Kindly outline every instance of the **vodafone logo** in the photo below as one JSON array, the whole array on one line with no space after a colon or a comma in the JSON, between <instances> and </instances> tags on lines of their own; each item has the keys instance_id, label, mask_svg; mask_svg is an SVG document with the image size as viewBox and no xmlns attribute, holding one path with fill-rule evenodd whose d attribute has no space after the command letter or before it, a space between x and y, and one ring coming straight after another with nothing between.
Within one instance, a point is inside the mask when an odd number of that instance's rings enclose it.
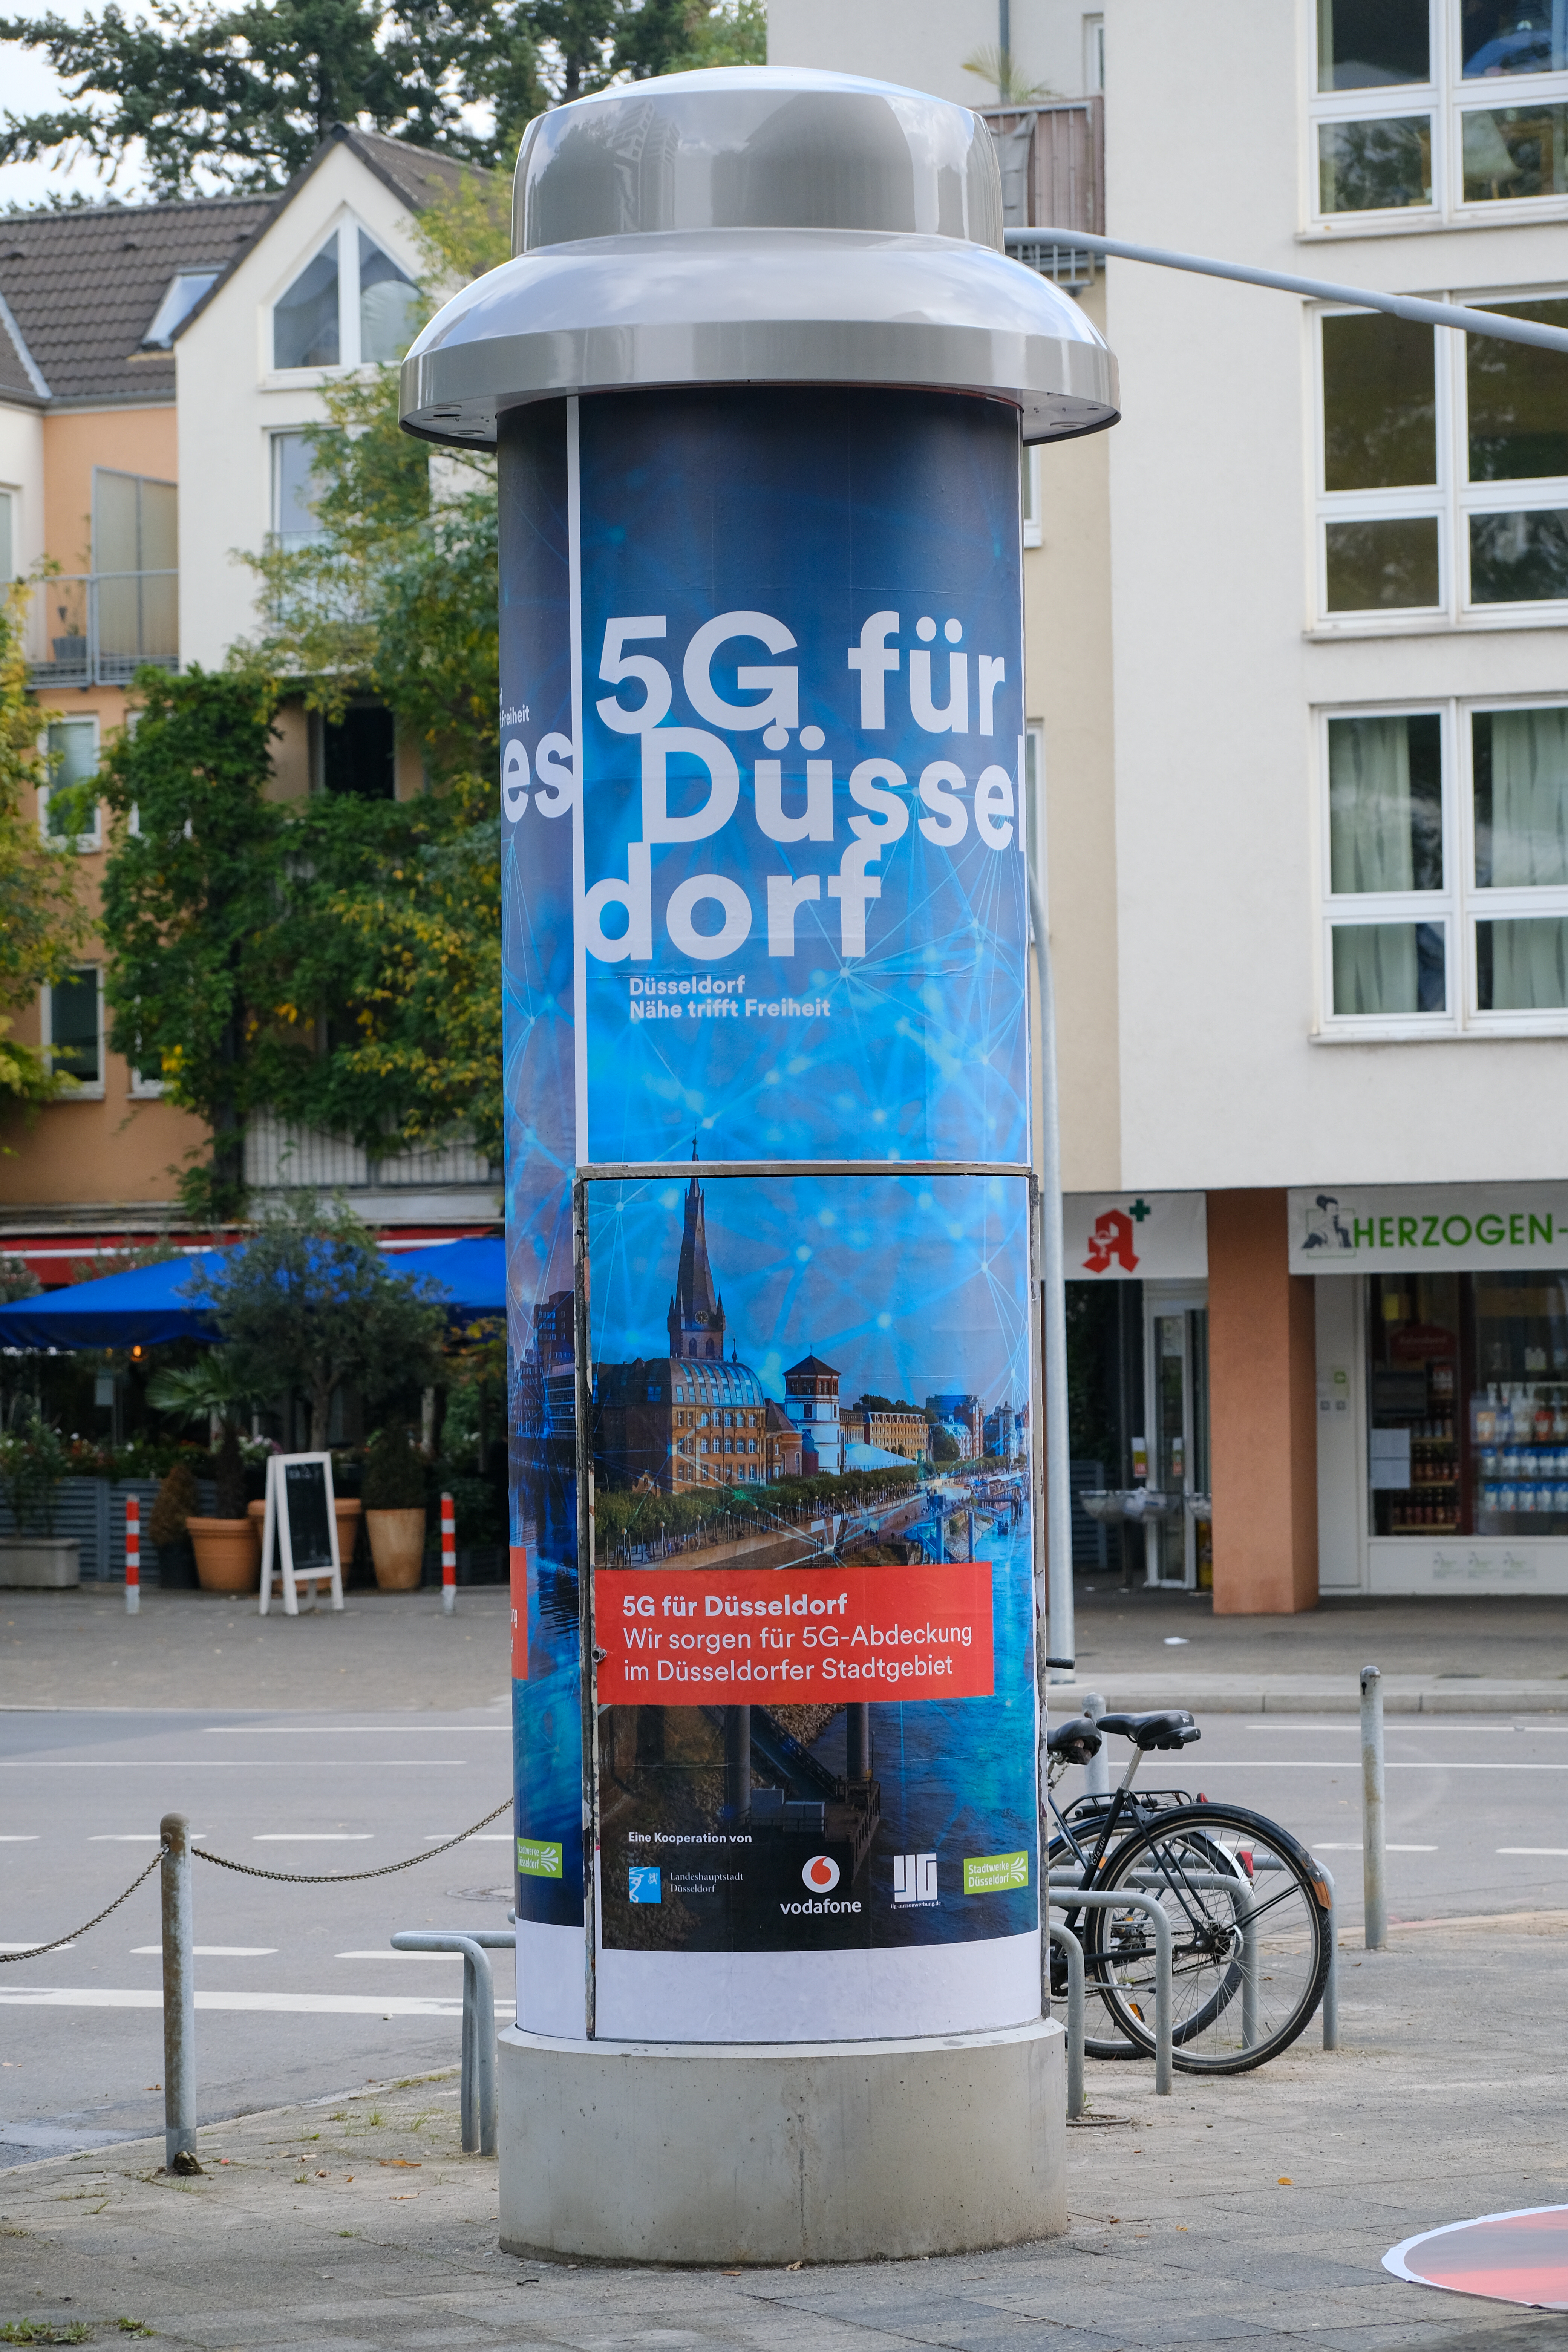
<instances>
[{"instance_id":1,"label":"vodafone logo","mask_svg":"<svg viewBox=\"0 0 1568 2352\"><path fill-rule=\"evenodd\" d=\"M838 1885L840 1877L839 1866L829 1857L819 1854L809 1859L802 1869L802 1881L809 1890L821 1894L829 1893Z\"/></svg>"}]
</instances>

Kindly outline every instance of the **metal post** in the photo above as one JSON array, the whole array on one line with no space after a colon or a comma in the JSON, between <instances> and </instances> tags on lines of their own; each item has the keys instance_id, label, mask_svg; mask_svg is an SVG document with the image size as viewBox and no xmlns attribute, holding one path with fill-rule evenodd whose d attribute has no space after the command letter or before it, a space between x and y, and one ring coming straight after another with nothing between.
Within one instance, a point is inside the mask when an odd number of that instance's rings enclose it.
<instances>
[{"instance_id":1,"label":"metal post","mask_svg":"<svg viewBox=\"0 0 1568 2352\"><path fill-rule=\"evenodd\" d=\"M125 1606L128 1616L139 1613L140 1597L140 1499L133 1495L127 1496L125 1506Z\"/></svg>"},{"instance_id":2,"label":"metal post","mask_svg":"<svg viewBox=\"0 0 1568 2352\"><path fill-rule=\"evenodd\" d=\"M1066 1955L1068 1983L1068 2092L1067 2113L1070 2119L1082 2115L1085 2101L1084 2069L1085 2012L1083 1951L1077 1937L1063 1924L1051 1924L1048 1928L1049 1941Z\"/></svg>"},{"instance_id":3,"label":"metal post","mask_svg":"<svg viewBox=\"0 0 1568 2352\"><path fill-rule=\"evenodd\" d=\"M870 1714L869 1704L851 1702L847 1708L847 1779L852 1784L862 1784L870 1779L872 1770Z\"/></svg>"},{"instance_id":4,"label":"metal post","mask_svg":"<svg viewBox=\"0 0 1568 2352\"><path fill-rule=\"evenodd\" d=\"M493 2158L497 2151L498 2126L494 1998L492 1971L486 1948L515 1948L514 1930L480 1930L469 1932L400 1931L390 1938L392 1948L404 1951L459 1952L464 1959L460 2107L463 2151Z\"/></svg>"},{"instance_id":5,"label":"metal post","mask_svg":"<svg viewBox=\"0 0 1568 2352\"><path fill-rule=\"evenodd\" d=\"M444 1613L452 1614L455 1609L456 1592L456 1552L454 1497L445 1491L441 1496L441 1534L442 1603Z\"/></svg>"},{"instance_id":6,"label":"metal post","mask_svg":"<svg viewBox=\"0 0 1568 2352\"><path fill-rule=\"evenodd\" d=\"M1096 1796L1105 1796L1110 1794L1109 1759L1103 1740L1100 1748L1085 1768L1085 1793ZM1097 1723L1107 1711L1107 1703L1102 1695L1093 1691L1086 1696L1083 1706L1084 1716Z\"/></svg>"},{"instance_id":7,"label":"metal post","mask_svg":"<svg viewBox=\"0 0 1568 2352\"><path fill-rule=\"evenodd\" d=\"M1069 1896L1065 1891L1057 1895L1058 1908L1136 1909L1150 1918L1155 1935L1155 2095L1171 2095L1173 2089L1173 1941L1171 1921L1155 1896L1125 1888L1093 1893L1073 1885Z\"/></svg>"},{"instance_id":8,"label":"metal post","mask_svg":"<svg viewBox=\"0 0 1568 2352\"><path fill-rule=\"evenodd\" d=\"M1242 1988L1242 2035L1244 2049L1256 2048L1258 2039L1258 1963L1255 1907L1249 1900L1240 1915Z\"/></svg>"},{"instance_id":9,"label":"metal post","mask_svg":"<svg viewBox=\"0 0 1568 2352\"><path fill-rule=\"evenodd\" d=\"M1381 1670L1374 1665L1363 1666L1360 1675L1363 1806L1363 1843L1364 1946L1370 1951L1385 1948L1387 1929L1384 1828L1384 1753Z\"/></svg>"},{"instance_id":10,"label":"metal post","mask_svg":"<svg viewBox=\"0 0 1568 2352\"><path fill-rule=\"evenodd\" d=\"M201 2172L196 2154L195 2065L193 1927L188 1819L174 1812L163 1817L159 1826L163 1853L161 1869L166 2173L188 2176Z\"/></svg>"},{"instance_id":11,"label":"metal post","mask_svg":"<svg viewBox=\"0 0 1568 2352\"><path fill-rule=\"evenodd\" d=\"M1043 880L1036 877L1035 862L1044 872L1046 842L1042 792L1029 814L1037 857L1029 862L1028 886L1030 923L1034 937L1037 1001L1037 1049L1043 1109L1040 1183L1041 1276L1045 1431L1041 1432L1046 1476L1049 1652L1070 1673L1076 1654L1072 1573L1068 1372L1059 1124L1053 981Z\"/></svg>"},{"instance_id":12,"label":"metal post","mask_svg":"<svg viewBox=\"0 0 1568 2352\"><path fill-rule=\"evenodd\" d=\"M1331 1873L1314 1856L1314 1862L1329 1895L1328 1934L1330 1957L1322 2000L1322 2046L1326 2052L1337 2052L1339 2044L1338 2007L1338 1929L1336 1889Z\"/></svg>"}]
</instances>

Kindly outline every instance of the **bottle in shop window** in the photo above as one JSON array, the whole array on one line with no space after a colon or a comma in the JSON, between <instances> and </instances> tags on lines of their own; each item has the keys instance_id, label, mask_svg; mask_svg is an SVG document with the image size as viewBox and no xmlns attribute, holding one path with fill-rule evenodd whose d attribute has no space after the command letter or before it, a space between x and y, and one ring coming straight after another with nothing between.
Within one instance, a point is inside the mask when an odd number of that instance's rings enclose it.
<instances>
[{"instance_id":1,"label":"bottle in shop window","mask_svg":"<svg viewBox=\"0 0 1568 2352\"><path fill-rule=\"evenodd\" d=\"M1543 1401L1535 1407L1533 1418L1533 1433L1537 1444L1547 1444L1553 1435L1553 1412L1550 1404Z\"/></svg>"}]
</instances>

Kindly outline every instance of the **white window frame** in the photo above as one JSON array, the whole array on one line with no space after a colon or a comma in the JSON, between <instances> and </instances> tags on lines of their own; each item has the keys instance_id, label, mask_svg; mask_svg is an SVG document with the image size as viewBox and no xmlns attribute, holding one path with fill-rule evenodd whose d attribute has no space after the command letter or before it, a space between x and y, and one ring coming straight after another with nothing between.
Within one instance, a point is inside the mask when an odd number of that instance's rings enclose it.
<instances>
[{"instance_id":1,"label":"white window frame","mask_svg":"<svg viewBox=\"0 0 1568 2352\"><path fill-rule=\"evenodd\" d=\"M107 1067L105 1024L104 968L102 964L84 964L72 968L77 971L93 970L97 974L97 1043L100 1076L96 1082L77 1081L71 1093L60 1098L68 1101L101 1100L105 1098ZM44 1055L52 1070L54 1047L53 1026L54 988L46 982L39 992Z\"/></svg>"},{"instance_id":2,"label":"white window frame","mask_svg":"<svg viewBox=\"0 0 1568 2352\"><path fill-rule=\"evenodd\" d=\"M1022 542L1025 549L1038 548L1043 544L1043 523L1041 503L1040 448L1038 444L1023 444L1021 447L1021 489Z\"/></svg>"},{"instance_id":3,"label":"white window frame","mask_svg":"<svg viewBox=\"0 0 1568 2352\"><path fill-rule=\"evenodd\" d=\"M395 251L391 241L346 206L338 213L331 225L295 257L265 302L261 310L262 371L266 383L279 387L317 384L356 372L362 364L359 231L413 281L415 265ZM275 365L274 311L302 273L335 242L337 247L340 359L336 364L286 368Z\"/></svg>"},{"instance_id":4,"label":"white window frame","mask_svg":"<svg viewBox=\"0 0 1568 2352\"><path fill-rule=\"evenodd\" d=\"M1458 0L1430 0L1428 34L1430 77L1425 83L1386 84L1352 91L1318 90L1318 4L1312 0L1304 13L1308 47L1305 85L1309 99L1304 173L1305 234L1328 236L1428 229L1458 223L1469 226L1494 226L1568 218L1568 193L1525 199L1488 199L1466 204L1463 194L1463 115L1510 105L1568 104L1568 71L1463 79ZM1325 123L1405 119L1426 114L1432 125L1432 201L1425 205L1350 213L1323 211L1321 201L1319 129Z\"/></svg>"},{"instance_id":5,"label":"white window frame","mask_svg":"<svg viewBox=\"0 0 1568 2352\"><path fill-rule=\"evenodd\" d=\"M1568 708L1568 690L1323 706L1316 711L1318 782L1317 845L1320 878L1320 1039L1338 1042L1568 1035L1568 1006L1533 1011L1483 1011L1479 1007L1478 921L1568 917L1568 885L1495 888L1476 885L1472 717L1479 713ZM1331 721L1349 718L1435 715L1442 721L1443 887L1440 891L1379 894L1334 894L1331 887L1329 728ZM1402 1016L1338 1014L1332 1006L1332 935L1335 929L1359 922L1436 923L1446 929L1446 1012Z\"/></svg>"},{"instance_id":6,"label":"white window frame","mask_svg":"<svg viewBox=\"0 0 1568 2352\"><path fill-rule=\"evenodd\" d=\"M70 835L53 833L48 825L48 808L53 787L44 782L37 790L37 811L40 834L46 845L58 851L85 854L101 851L103 844L101 803L93 801L91 828ZM58 715L53 724L92 725L96 770L101 763L102 745L100 715L95 711ZM48 735L47 727L38 739L38 751L47 762L48 756Z\"/></svg>"},{"instance_id":7,"label":"white window frame","mask_svg":"<svg viewBox=\"0 0 1568 2352\"><path fill-rule=\"evenodd\" d=\"M1330 493L1327 489L1322 320L1338 316L1368 315L1349 306L1323 305L1311 313L1315 499L1312 634L1317 635L1429 633L1435 625L1465 630L1561 626L1568 620L1568 597L1510 604L1470 601L1469 553L1471 516L1568 509L1568 476L1473 483L1468 479L1468 336L1434 328L1436 485ZM1437 519L1439 600L1436 605L1330 612L1327 591L1327 525L1332 521L1394 520L1404 517ZM1491 305L1568 299L1568 283L1557 281L1543 286L1500 288L1435 298Z\"/></svg>"},{"instance_id":8,"label":"white window frame","mask_svg":"<svg viewBox=\"0 0 1568 2352\"><path fill-rule=\"evenodd\" d=\"M20 509L21 502L19 486L0 481L0 500L5 507L9 543L9 562L0 567L0 587L8 587L18 575L16 566L20 542Z\"/></svg>"},{"instance_id":9,"label":"white window frame","mask_svg":"<svg viewBox=\"0 0 1568 2352\"><path fill-rule=\"evenodd\" d=\"M1086 94L1103 93L1105 87L1105 20L1102 13L1085 14L1082 19L1083 48L1083 89Z\"/></svg>"}]
</instances>

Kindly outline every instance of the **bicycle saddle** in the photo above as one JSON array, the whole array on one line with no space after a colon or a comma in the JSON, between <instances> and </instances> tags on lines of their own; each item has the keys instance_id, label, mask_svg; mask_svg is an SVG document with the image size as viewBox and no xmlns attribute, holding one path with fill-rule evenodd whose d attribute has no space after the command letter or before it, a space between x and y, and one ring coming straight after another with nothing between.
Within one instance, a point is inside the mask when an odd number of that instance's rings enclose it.
<instances>
[{"instance_id":1,"label":"bicycle saddle","mask_svg":"<svg viewBox=\"0 0 1568 2352\"><path fill-rule=\"evenodd\" d=\"M1140 1750L1178 1750L1198 1740L1202 1735L1191 1713L1184 1709L1144 1714L1105 1714L1100 1718L1098 1728L1103 1733L1119 1735L1133 1740Z\"/></svg>"},{"instance_id":2,"label":"bicycle saddle","mask_svg":"<svg viewBox=\"0 0 1568 2352\"><path fill-rule=\"evenodd\" d=\"M1102 1743L1099 1727L1092 1719L1082 1717L1065 1722L1048 1734L1047 1744L1048 1752L1076 1765L1087 1764L1099 1751Z\"/></svg>"}]
</instances>

